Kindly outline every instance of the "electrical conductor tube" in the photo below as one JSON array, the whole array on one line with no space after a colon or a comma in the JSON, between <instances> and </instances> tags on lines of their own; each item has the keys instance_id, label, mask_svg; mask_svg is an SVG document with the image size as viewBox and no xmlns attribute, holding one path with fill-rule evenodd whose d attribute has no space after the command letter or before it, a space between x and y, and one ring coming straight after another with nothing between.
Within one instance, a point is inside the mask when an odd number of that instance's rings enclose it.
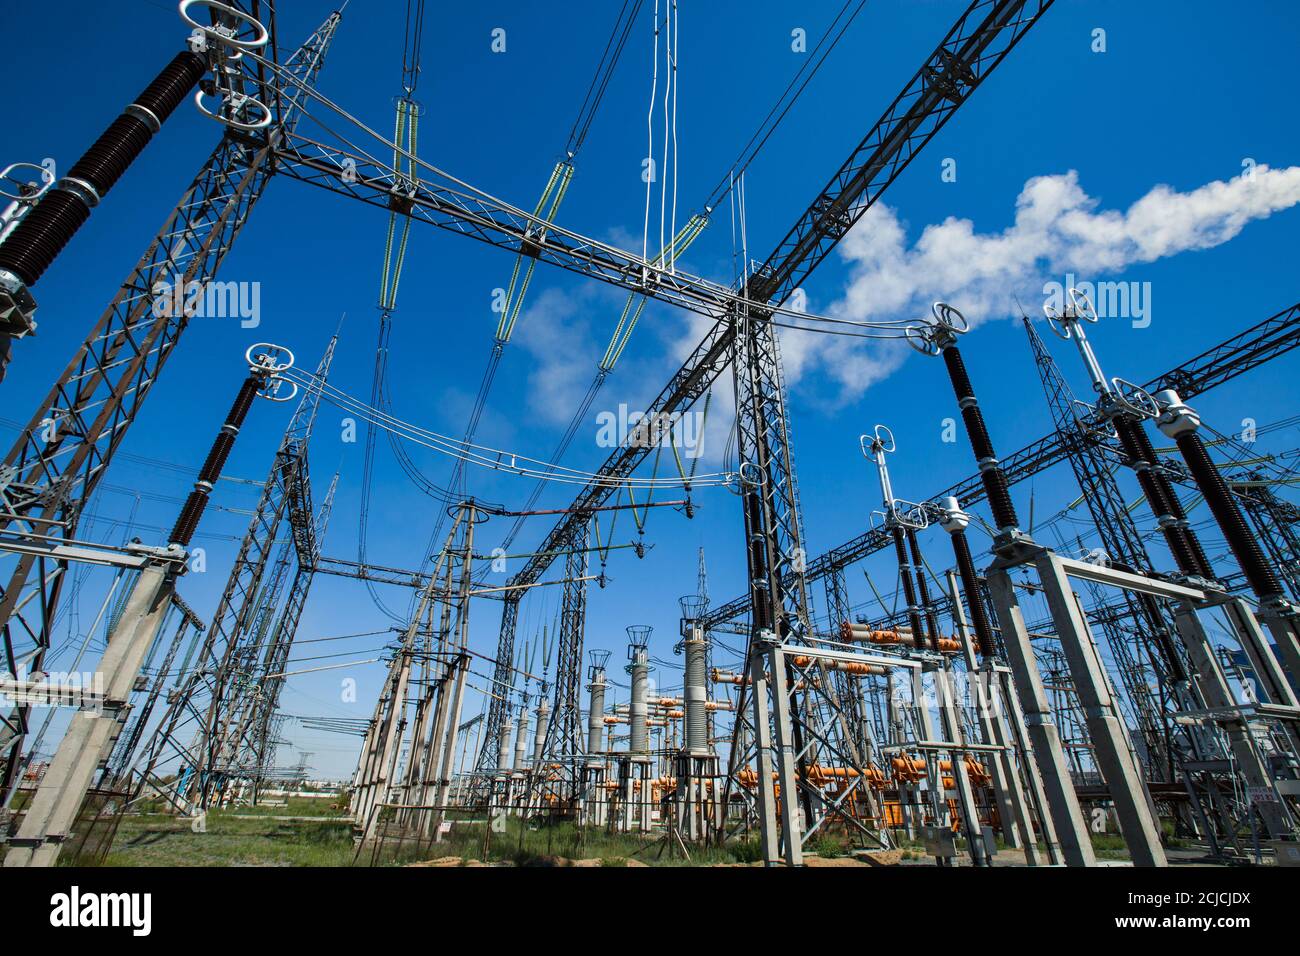
<instances>
[{"instance_id":1,"label":"electrical conductor tube","mask_svg":"<svg viewBox=\"0 0 1300 956\"><path fill-rule=\"evenodd\" d=\"M90 210L105 196L206 71L206 60L194 52L184 51L178 54L114 121L50 192L32 209L0 248L0 268L16 275L26 286L34 285L90 214Z\"/></svg>"},{"instance_id":2,"label":"electrical conductor tube","mask_svg":"<svg viewBox=\"0 0 1300 956\"><path fill-rule=\"evenodd\" d=\"M183 548L189 545L215 485L256 396L267 375L266 370L254 370L243 383L209 452L192 490L184 503L169 537L169 542Z\"/></svg>"},{"instance_id":3,"label":"electrical conductor tube","mask_svg":"<svg viewBox=\"0 0 1300 956\"><path fill-rule=\"evenodd\" d=\"M969 515L962 511L956 498L951 496L946 499L944 515L941 524L950 536L969 615L976 637L979 653L982 658L990 658L995 652L992 629L981 595L979 583L965 530L970 520Z\"/></svg>"},{"instance_id":4,"label":"electrical conductor tube","mask_svg":"<svg viewBox=\"0 0 1300 956\"><path fill-rule=\"evenodd\" d=\"M1164 434L1174 439L1188 467L1256 596L1264 603L1282 600L1283 590L1275 569L1266 559L1257 539L1251 532L1221 473L1210 458L1202 440L1197 432L1200 425L1200 418L1191 408L1184 404L1174 390L1165 390L1156 396L1165 410L1159 420L1159 426Z\"/></svg>"}]
</instances>

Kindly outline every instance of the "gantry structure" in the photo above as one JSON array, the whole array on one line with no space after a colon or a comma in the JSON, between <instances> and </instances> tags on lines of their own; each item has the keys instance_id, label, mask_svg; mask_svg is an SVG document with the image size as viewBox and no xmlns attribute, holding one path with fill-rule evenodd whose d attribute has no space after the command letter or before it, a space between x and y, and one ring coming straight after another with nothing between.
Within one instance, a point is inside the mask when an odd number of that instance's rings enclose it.
<instances>
[{"instance_id":1,"label":"gantry structure","mask_svg":"<svg viewBox=\"0 0 1300 956\"><path fill-rule=\"evenodd\" d=\"M936 830L947 814L976 865L988 865L979 789L995 794L1005 835L1036 863L1040 838L1053 862L1095 863L1080 803L1090 785L1110 801L1135 863L1164 864L1155 803L1169 803L1181 826L1233 843L1245 820L1259 818L1272 840L1294 838L1294 808L1277 780L1295 760L1299 708L1285 672L1298 669L1296 511L1248 461L1224 477L1211 459L1189 400L1300 345L1297 304L1141 386L1105 377L1083 329L1097 315L1073 290L1067 312L1047 315L1052 329L1079 348L1096 397L1086 413L1029 319L1023 323L1054 431L1005 459L996 455L958 345L969 326L956 305L936 304L932 320L886 330L945 362L979 473L916 504L894 497L883 457L895 449L891 432L878 430L870 448L882 478L884 521L825 555L808 560L778 329L832 321L795 310L790 300L869 209L1052 6L1051 0L974 0L773 250L726 286L679 270L676 258L708 224L708 204L656 255L630 253L555 222L593 106L586 104L532 214L450 176L417 155L419 32L405 50L395 138L380 137L315 87L341 14L335 13L282 63L271 4L186 1L180 11L193 30L185 47L60 183L19 207L0 247L0 298L6 354L34 327L34 285L93 209L203 76L196 102L226 128L220 143L4 460L0 547L10 565L0 607L9 673L41 671L70 565L110 564L133 578L110 702L126 727L110 737L74 722L12 860L46 863L89 785L88 759L106 758L104 778L193 813L242 796L273 775L288 657L317 571L416 591L363 742L351 802L364 847L390 833L439 840L455 799L486 808L490 827L505 813L543 813L652 829L656 794L676 793L674 839L725 839L730 813L759 832L764 863L798 864L809 839L839 826L880 847L898 825L933 842L938 862L952 859ZM303 387L212 620L205 626L174 591L196 516L181 519L167 553L105 548L76 540L77 522L190 319L148 308L158 279L211 280L274 173L389 212L378 355L383 357L410 225L420 221L509 251L516 263L477 406L458 449L446 496L423 567L403 571L367 561L364 526L356 562L322 554L336 484L315 506L307 452L338 336L312 374L258 373ZM605 659L593 659L585 734L581 699L588 583L604 579L597 516L622 506L655 442L623 440L504 587L483 588L473 575L475 527L492 516L531 516L479 503L463 487L479 415L538 262L626 290L629 301L583 407L607 377L649 298L705 316L708 331L644 414L657 422L691 409L729 370L736 401L736 472L748 591L725 605L682 599L687 682L681 699L646 700L648 627L632 635L632 700L606 704ZM1100 540L1101 561L1080 561L1021 527L1009 488L1059 462L1069 463ZM530 765L525 764L528 701L515 702L517 678L535 679L515 650L521 600L549 582L562 587L552 675L542 675ZM892 544L908 607L877 621L854 620L844 569ZM745 636L742 670L713 678L736 689L725 768L706 716L721 705L701 685L712 630ZM469 610L474 597L503 602L483 716L461 720L470 671ZM1261 691L1246 709L1198 614L1224 613ZM0 729L8 796L21 778L35 690L18 682L19 701ZM1209 559L1183 508L1180 488L1203 496L1241 572ZM951 535L958 570L932 595L917 532L936 523ZM1115 475L1132 468L1177 568L1152 552ZM963 532L982 501L995 516L992 564L978 576ZM955 688L958 657L1001 716L965 709ZM392 148L391 163L332 130L336 120ZM652 751L650 730L686 718L688 737ZM131 711L124 699L155 652L161 667ZM1183 462L1158 456L1146 433L1152 423L1174 441ZM1240 768L1251 799L1225 794L1223 764ZM879 784L886 761L898 782L897 822ZM629 749L611 763L611 728L629 724ZM370 412L386 408L379 356ZM1047 606L1042 622L1025 617L1030 590ZM456 746L475 783L457 789ZM180 624L168 639L160 615L180 608ZM828 614L816 614L812 586L823 581ZM482 725L476 754L466 754L467 729ZM940 614L952 617L954 636L940 634ZM627 40L622 13L610 42ZM562 556L562 578L542 580ZM169 694L162 680L181 661Z\"/></svg>"}]
</instances>

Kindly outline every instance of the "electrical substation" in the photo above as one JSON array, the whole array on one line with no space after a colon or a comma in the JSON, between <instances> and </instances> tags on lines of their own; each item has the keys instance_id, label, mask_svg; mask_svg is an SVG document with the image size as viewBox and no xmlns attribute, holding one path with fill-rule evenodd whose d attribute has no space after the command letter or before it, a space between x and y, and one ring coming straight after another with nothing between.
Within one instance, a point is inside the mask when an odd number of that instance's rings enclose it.
<instances>
[{"instance_id":1,"label":"electrical substation","mask_svg":"<svg viewBox=\"0 0 1300 956\"><path fill-rule=\"evenodd\" d=\"M105 127L75 130L89 148L56 176L10 137L0 224L0 333L13 435L0 472L0 777L5 867L130 864L141 824L200 843L266 813L333 828L330 863L358 867L616 858L642 864L897 867L1300 867L1300 508L1294 391L1223 413L1219 393L1297 360L1300 304L1216 317L1208 348L1169 334L1155 353L1121 348L1101 285L1079 281L1044 306L1024 287L1002 288L1015 338L998 363L977 350L989 303L957 283L901 317L808 303L803 288L849 237L869 234L888 190L976 133L967 101L1030 110L1000 77L1057 12L1053 0L986 0L927 8L929 55L891 83L885 113L827 111L822 118L858 141L838 168L787 168L780 188L804 204L767 256L744 175L791 112L817 108L814 76L826 61L865 54L851 25L874 15L864 0L830 3L782 80L784 92L704 203L691 176L677 193L677 145L709 133L676 97L694 14L685 0L628 0L603 6L600 45L574 50L590 86L549 88L573 122L537 201L497 199L470 167L444 172L442 98L475 94L423 53L441 8L353 0L303 36L287 35L284 0L187 0L152 21L177 36L174 58L120 62L142 89ZM276 322L208 339L206 364L168 375L239 237L271 226L257 210L267 190L316 207L365 210L338 271L374 277L378 301L343 302L307 336ZM608 342L554 431L488 432L521 367L519 338L555 277L614 296ZM168 163L177 113L201 112L212 149L154 236L117 234L109 262L136 262L95 323L42 307L47 287L82 282L70 263L144 157ZM643 68L651 90L642 243L566 219L606 112L624 110L619 75ZM486 259L502 280L477 350L439 349L423 383L401 380L413 272L456 282L455 266L419 245L427 232L443 251ZM788 353L807 337L892 350L899 366L846 412L829 412L835 452L821 463L799 444ZM153 410L200 386L208 391L183 426L204 438L198 458L169 460L171 527L108 530L96 518ZM330 61L353 19L380 20L403 52L371 61L395 86L387 127L368 122ZM795 468L848 471L835 528L806 522ZM648 325L676 313L691 319L665 384L640 380ZM347 680L357 667L370 675L345 707L289 695L304 675ZM343 593L375 637L338 645L322 603ZM596 420L636 390L650 399L611 442L592 441ZM461 370L471 397L454 412L407 399ZM61 375L34 391L14 379L35 347L56 348ZM196 574L194 552L233 510L247 529ZM384 553L391 500L423 560ZM947 425L950 474L904 403ZM720 436L717 455L687 454L688 426ZM1034 390L1010 395L1003 363L1031 373ZM1067 504L1047 519L1036 504L1049 486ZM732 531L691 539L702 512ZM354 452L333 438L340 418L359 429ZM112 116L113 96L91 84L83 94Z\"/></svg>"}]
</instances>

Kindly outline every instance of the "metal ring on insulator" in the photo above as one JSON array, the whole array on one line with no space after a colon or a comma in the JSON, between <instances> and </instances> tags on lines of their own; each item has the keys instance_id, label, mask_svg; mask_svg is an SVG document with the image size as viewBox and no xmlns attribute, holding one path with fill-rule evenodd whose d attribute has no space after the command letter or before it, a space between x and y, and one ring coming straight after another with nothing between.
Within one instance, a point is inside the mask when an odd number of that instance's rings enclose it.
<instances>
[{"instance_id":1,"label":"metal ring on insulator","mask_svg":"<svg viewBox=\"0 0 1300 956\"><path fill-rule=\"evenodd\" d=\"M918 503L899 498L895 498L890 504L892 508L892 518L900 526L917 530L923 530L929 526L929 517L924 503Z\"/></svg>"},{"instance_id":2,"label":"metal ring on insulator","mask_svg":"<svg viewBox=\"0 0 1300 956\"><path fill-rule=\"evenodd\" d=\"M273 374L262 383L257 392L258 397L274 402L285 402L293 400L299 392L299 385L295 382Z\"/></svg>"},{"instance_id":3,"label":"metal ring on insulator","mask_svg":"<svg viewBox=\"0 0 1300 956\"><path fill-rule=\"evenodd\" d=\"M1097 407L1081 400L1076 399L1071 403L1071 408L1076 424L1081 430L1091 435L1101 438L1116 438L1114 428L1110 423L1110 419L1100 414Z\"/></svg>"},{"instance_id":4,"label":"metal ring on insulator","mask_svg":"<svg viewBox=\"0 0 1300 956\"><path fill-rule=\"evenodd\" d=\"M932 306L932 313L936 322L942 327L955 334L965 334L970 328L969 322L958 309L944 302L934 302Z\"/></svg>"},{"instance_id":5,"label":"metal ring on insulator","mask_svg":"<svg viewBox=\"0 0 1300 956\"><path fill-rule=\"evenodd\" d=\"M905 339L909 345L922 354L933 356L940 354L941 350L932 335L928 326L918 324L905 327Z\"/></svg>"},{"instance_id":6,"label":"metal ring on insulator","mask_svg":"<svg viewBox=\"0 0 1300 956\"><path fill-rule=\"evenodd\" d=\"M228 4L213 0L180 0L179 13L183 20L217 42L240 49L255 50L266 46L269 39L269 32L262 23L250 15ZM193 18L189 13L189 9L197 4L251 25L255 37L250 40L242 40L235 36L224 33L210 23L206 25Z\"/></svg>"},{"instance_id":7,"label":"metal ring on insulator","mask_svg":"<svg viewBox=\"0 0 1300 956\"><path fill-rule=\"evenodd\" d=\"M0 196L19 202L31 201L39 197L53 185L55 180L48 169L42 165L24 162L16 162L0 170L0 182L11 182L17 184L20 190L25 187L35 190L26 194L10 194L0 187ZM39 186L35 183L15 178L10 174L19 169L32 169L40 172L41 178Z\"/></svg>"},{"instance_id":8,"label":"metal ring on insulator","mask_svg":"<svg viewBox=\"0 0 1300 956\"><path fill-rule=\"evenodd\" d=\"M255 98L244 94L231 94L230 98L223 96L222 100L223 104L229 103L234 111L242 109L251 104L263 114L261 119L253 123L245 123L209 110L203 105L204 90L198 89L193 100L198 110L206 116L225 125L244 131L256 131L269 127L273 118L271 110Z\"/></svg>"},{"instance_id":9,"label":"metal ring on insulator","mask_svg":"<svg viewBox=\"0 0 1300 956\"><path fill-rule=\"evenodd\" d=\"M1052 306L1046 303L1042 306L1044 314L1050 329L1059 337L1068 341L1072 336L1069 324L1065 317Z\"/></svg>"},{"instance_id":10,"label":"metal ring on insulator","mask_svg":"<svg viewBox=\"0 0 1300 956\"><path fill-rule=\"evenodd\" d=\"M1127 411L1139 417L1154 419L1159 417L1161 413L1160 405L1152 395L1140 386L1115 376L1111 381L1116 402Z\"/></svg>"},{"instance_id":11,"label":"metal ring on insulator","mask_svg":"<svg viewBox=\"0 0 1300 956\"><path fill-rule=\"evenodd\" d=\"M1094 324L1099 321L1098 315L1089 297L1081 291L1075 288L1070 288L1067 294L1070 300L1074 317Z\"/></svg>"},{"instance_id":12,"label":"metal ring on insulator","mask_svg":"<svg viewBox=\"0 0 1300 956\"><path fill-rule=\"evenodd\" d=\"M884 452L888 453L892 453L896 451L896 442L891 429L882 424L877 424L874 429L875 441ZM882 431L887 438L881 436Z\"/></svg>"},{"instance_id":13,"label":"metal ring on insulator","mask_svg":"<svg viewBox=\"0 0 1300 956\"><path fill-rule=\"evenodd\" d=\"M252 345L246 351L246 360L252 370L264 370L276 376L294 366L295 358L291 350L285 347L266 342L260 342ZM287 355L287 359L281 358Z\"/></svg>"},{"instance_id":14,"label":"metal ring on insulator","mask_svg":"<svg viewBox=\"0 0 1300 956\"><path fill-rule=\"evenodd\" d=\"M757 464L753 462L746 461L739 464L738 475L741 484L750 487L758 487L765 484L765 477ZM752 478L748 476L747 469L757 472L758 478Z\"/></svg>"}]
</instances>

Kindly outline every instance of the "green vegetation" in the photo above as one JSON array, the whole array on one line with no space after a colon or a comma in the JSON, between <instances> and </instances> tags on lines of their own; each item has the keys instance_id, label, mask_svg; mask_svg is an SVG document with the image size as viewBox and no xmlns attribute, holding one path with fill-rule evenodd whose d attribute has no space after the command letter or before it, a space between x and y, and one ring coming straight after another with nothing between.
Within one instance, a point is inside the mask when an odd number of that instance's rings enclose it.
<instances>
[{"instance_id":1,"label":"green vegetation","mask_svg":"<svg viewBox=\"0 0 1300 956\"><path fill-rule=\"evenodd\" d=\"M208 814L205 832L194 832L190 820L159 814L128 815L122 818L113 847L104 862L108 866L345 866L351 863L354 851L350 823L346 821L314 821L276 820L265 814L239 815L238 811L213 811Z\"/></svg>"},{"instance_id":2,"label":"green vegetation","mask_svg":"<svg viewBox=\"0 0 1300 956\"><path fill-rule=\"evenodd\" d=\"M105 866L301 866L404 865L456 858L456 862L531 867L566 866L577 860L602 867L703 865L745 863L760 858L758 840L746 839L721 847L690 847L690 860L661 831L650 834L613 834L564 822L549 824L508 818L503 832L485 833L485 819L463 813L451 814L452 827L440 843L390 837L385 842L358 855L352 824L335 800L290 798L285 806L242 807L208 812L203 832L194 831L191 820L153 811L123 815Z\"/></svg>"}]
</instances>

